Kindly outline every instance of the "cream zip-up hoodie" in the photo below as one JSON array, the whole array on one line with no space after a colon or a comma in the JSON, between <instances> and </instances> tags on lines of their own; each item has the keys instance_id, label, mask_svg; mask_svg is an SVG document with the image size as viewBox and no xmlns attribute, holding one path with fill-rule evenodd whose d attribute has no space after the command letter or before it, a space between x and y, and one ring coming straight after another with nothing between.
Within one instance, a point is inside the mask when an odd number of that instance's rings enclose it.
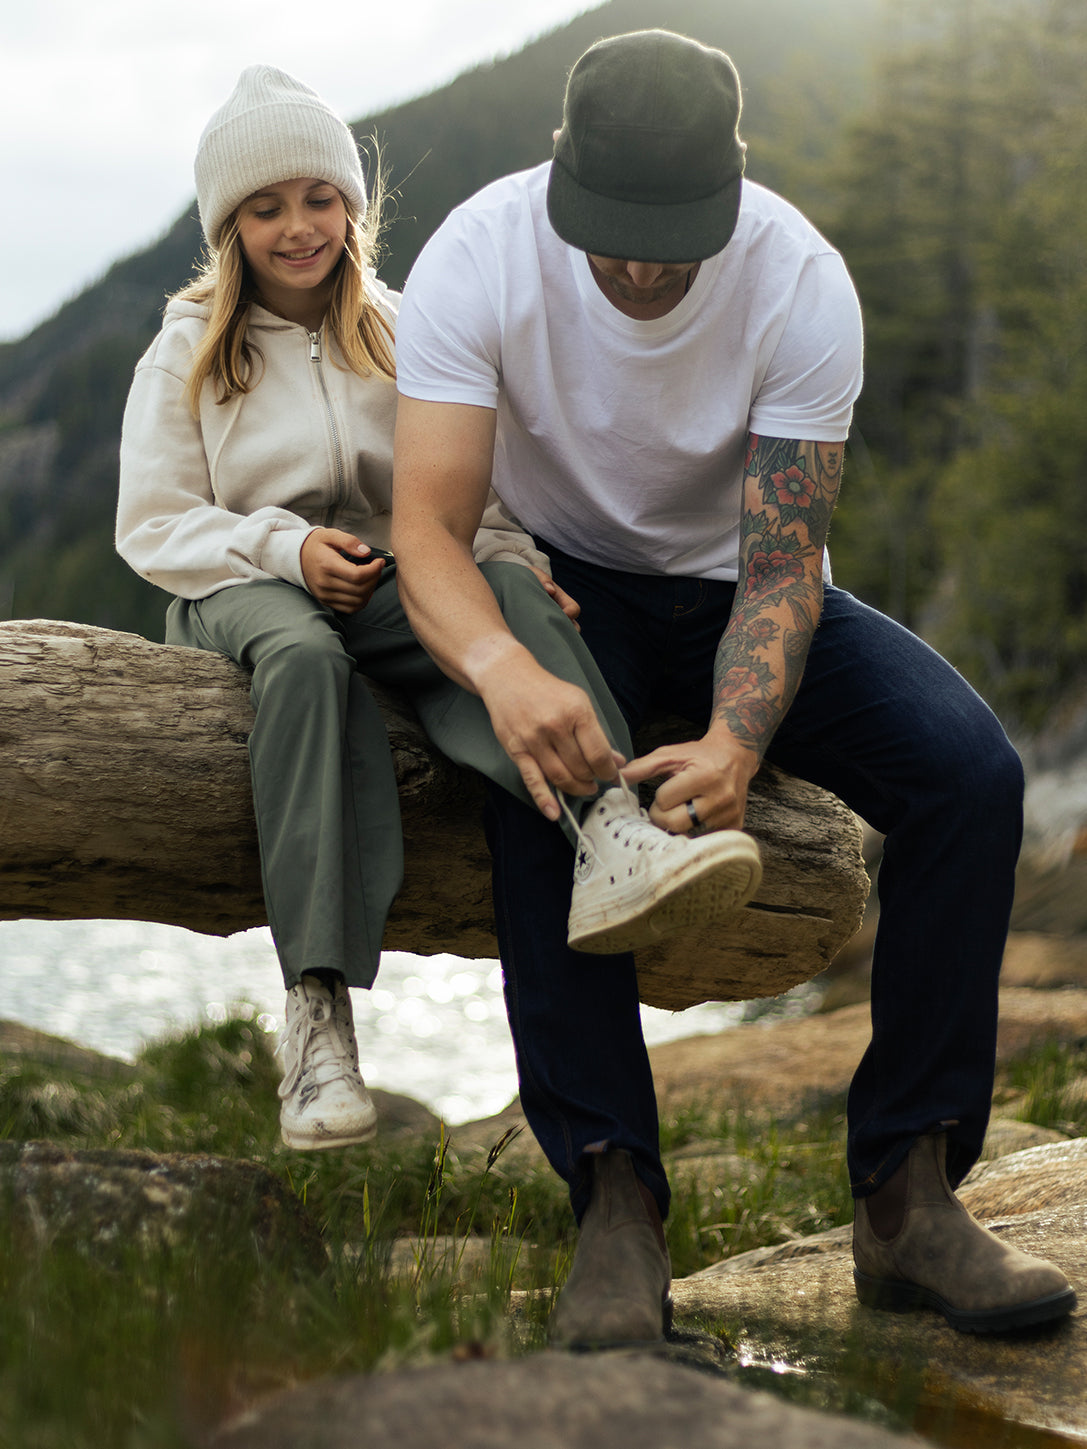
<instances>
[{"instance_id":1,"label":"cream zip-up hoodie","mask_svg":"<svg viewBox=\"0 0 1087 1449\"><path fill-rule=\"evenodd\" d=\"M376 374L363 379L329 356L336 346L325 330L314 334L255 305L250 311L247 335L260 354L255 388L219 406L212 384L206 384L195 419L184 394L194 350L206 328L208 308L176 298L167 305L162 329L137 366L124 415L116 538L118 552L140 576L175 595L194 600L250 580L278 578L305 588L300 559L301 544L316 526L343 529L371 546L389 549L396 384ZM493 495L473 548L477 562L510 559L548 569L548 560L504 513ZM393 323L400 297L371 276L371 299Z\"/></svg>"}]
</instances>

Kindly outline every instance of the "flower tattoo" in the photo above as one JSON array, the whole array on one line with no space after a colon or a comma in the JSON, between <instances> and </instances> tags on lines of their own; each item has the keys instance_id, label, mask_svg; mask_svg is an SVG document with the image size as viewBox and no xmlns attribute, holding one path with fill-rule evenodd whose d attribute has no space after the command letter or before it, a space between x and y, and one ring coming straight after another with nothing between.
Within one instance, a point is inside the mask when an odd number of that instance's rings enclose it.
<instances>
[{"instance_id":1,"label":"flower tattoo","mask_svg":"<svg viewBox=\"0 0 1087 1449\"><path fill-rule=\"evenodd\" d=\"M744 459L744 508L741 526L739 582L731 619L718 647L714 673L714 720L724 722L737 741L762 754L794 697L821 609L823 550L840 483L843 449L842 442L808 442L749 434Z\"/></svg>"},{"instance_id":2,"label":"flower tattoo","mask_svg":"<svg viewBox=\"0 0 1087 1449\"><path fill-rule=\"evenodd\" d=\"M784 506L792 505L806 509L810 506L816 490L816 484L803 468L793 464L785 470L771 474L771 480L779 505Z\"/></svg>"},{"instance_id":3,"label":"flower tattoo","mask_svg":"<svg viewBox=\"0 0 1087 1449\"><path fill-rule=\"evenodd\" d=\"M771 591L792 580L802 580L804 576L804 566L799 558L779 549L755 550L748 558L744 592L745 599L754 595Z\"/></svg>"}]
</instances>

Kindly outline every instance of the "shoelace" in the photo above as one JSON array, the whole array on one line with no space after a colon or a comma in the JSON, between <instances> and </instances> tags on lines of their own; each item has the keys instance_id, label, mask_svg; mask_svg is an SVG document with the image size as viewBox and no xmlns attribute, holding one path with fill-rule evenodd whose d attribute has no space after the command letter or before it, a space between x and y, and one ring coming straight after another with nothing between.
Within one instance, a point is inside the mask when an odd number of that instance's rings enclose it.
<instances>
[{"instance_id":1,"label":"shoelace","mask_svg":"<svg viewBox=\"0 0 1087 1449\"><path fill-rule=\"evenodd\" d=\"M621 807L616 804L610 816L601 817L605 829L609 828L620 814L619 827L614 833L617 837L621 834L627 836L626 845L634 845L637 850L655 850L672 843L676 838L655 825L649 820L647 812L641 807L636 793L620 773L618 788L622 789L625 804L638 813L631 815L621 814ZM579 841L584 841L584 829L568 805L565 794L556 791L561 807L576 833ZM593 811L602 802L598 799L592 804Z\"/></svg>"},{"instance_id":2,"label":"shoelace","mask_svg":"<svg viewBox=\"0 0 1087 1449\"><path fill-rule=\"evenodd\" d=\"M313 1003L308 1000L294 1016L285 1035L281 1050L286 1070L279 1092L282 1097L290 1096L301 1077L304 1061L316 1085L323 1085L345 1074L354 1075L356 1069L351 1050L342 1042L331 999L327 1005L327 1012L323 1020L313 1020Z\"/></svg>"}]
</instances>

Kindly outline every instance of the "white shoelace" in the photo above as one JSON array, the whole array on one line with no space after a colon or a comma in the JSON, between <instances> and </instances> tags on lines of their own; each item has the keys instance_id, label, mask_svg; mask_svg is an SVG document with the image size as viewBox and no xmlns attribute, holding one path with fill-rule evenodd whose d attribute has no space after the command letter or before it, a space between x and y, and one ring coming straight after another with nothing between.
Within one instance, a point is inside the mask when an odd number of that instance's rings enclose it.
<instances>
[{"instance_id":1,"label":"white shoelace","mask_svg":"<svg viewBox=\"0 0 1087 1449\"><path fill-rule=\"evenodd\" d=\"M294 1016L285 1034L280 1050L287 1070L279 1089L280 1097L287 1097L293 1092L304 1070L311 1072L314 1083L320 1087L345 1075L352 1077L358 1073L350 1046L343 1042L335 1017L334 1002L331 998L327 1006L327 1014L324 1020L314 1021L309 1000Z\"/></svg>"},{"instance_id":2,"label":"white shoelace","mask_svg":"<svg viewBox=\"0 0 1087 1449\"><path fill-rule=\"evenodd\" d=\"M671 844L677 837L651 823L647 813L640 805L636 791L628 784L620 772L618 786L609 786L609 790L621 789L626 802L637 813L631 814L622 814L616 834L622 833L627 838L624 843L640 850L653 850ZM556 792L561 807L576 833L579 841L584 842L585 834L583 827L568 804L563 792ZM613 815L602 817L601 823L606 830L619 814L619 807L615 806ZM598 807L605 797L599 796L591 804L589 813Z\"/></svg>"}]
</instances>

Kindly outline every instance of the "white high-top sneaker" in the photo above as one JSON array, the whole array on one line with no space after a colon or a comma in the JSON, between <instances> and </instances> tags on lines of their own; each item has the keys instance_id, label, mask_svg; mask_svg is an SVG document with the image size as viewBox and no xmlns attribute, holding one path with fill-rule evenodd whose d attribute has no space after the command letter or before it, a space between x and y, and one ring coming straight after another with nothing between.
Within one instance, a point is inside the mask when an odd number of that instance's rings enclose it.
<instances>
[{"instance_id":1,"label":"white high-top sneaker","mask_svg":"<svg viewBox=\"0 0 1087 1449\"><path fill-rule=\"evenodd\" d=\"M571 949L602 954L630 950L653 943L678 930L721 920L748 900L759 885L762 873L758 846L752 837L739 830L721 830L697 838L672 834L653 825L634 792L624 782L604 792L588 810L578 829L568 940Z\"/></svg>"},{"instance_id":2,"label":"white high-top sneaker","mask_svg":"<svg viewBox=\"0 0 1087 1449\"><path fill-rule=\"evenodd\" d=\"M279 1088L281 1135L286 1145L299 1150L331 1148L363 1142L376 1135L377 1114L360 1073L349 992L341 980L331 992L316 976L306 975L287 993L286 1026L279 1048L285 1072Z\"/></svg>"}]
</instances>

